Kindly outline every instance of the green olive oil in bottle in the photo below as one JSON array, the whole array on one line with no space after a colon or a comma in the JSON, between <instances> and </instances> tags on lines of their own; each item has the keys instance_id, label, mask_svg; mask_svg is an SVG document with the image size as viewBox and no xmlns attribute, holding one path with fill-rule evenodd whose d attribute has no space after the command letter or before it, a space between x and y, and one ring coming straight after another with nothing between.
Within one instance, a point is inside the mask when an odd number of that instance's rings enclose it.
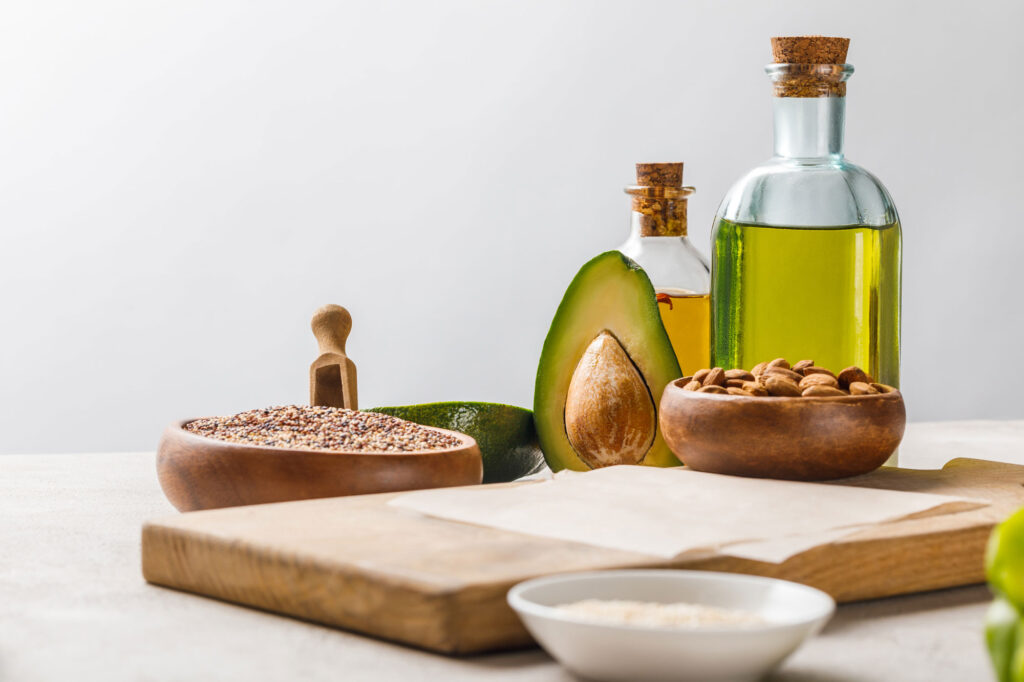
<instances>
[{"instance_id":1,"label":"green olive oil in bottle","mask_svg":"<svg viewBox=\"0 0 1024 682\"><path fill-rule=\"evenodd\" d=\"M712 365L750 369L756 363L782 356L793 362L808 358L835 371L857 364L881 383L898 386L900 352L901 230L896 209L887 191L873 175L844 159L843 144L846 83L854 68L845 62L848 39L817 37L773 38L774 63L765 68L774 84L774 157L736 182L720 206L712 233Z\"/></svg>"}]
</instances>

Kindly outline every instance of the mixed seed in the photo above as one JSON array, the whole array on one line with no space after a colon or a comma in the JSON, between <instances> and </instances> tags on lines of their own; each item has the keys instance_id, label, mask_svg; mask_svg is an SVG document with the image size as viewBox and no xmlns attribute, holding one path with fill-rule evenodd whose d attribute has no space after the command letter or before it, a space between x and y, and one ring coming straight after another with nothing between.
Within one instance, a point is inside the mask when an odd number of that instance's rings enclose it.
<instances>
[{"instance_id":1,"label":"mixed seed","mask_svg":"<svg viewBox=\"0 0 1024 682\"><path fill-rule=\"evenodd\" d=\"M813 360L802 360L791 366L784 357L760 363L750 370L738 369L725 370L720 367L699 370L691 377L685 377L682 381L683 390L745 396L803 397L816 397L883 394L897 391L894 387L879 383L857 366L847 367L837 374L825 368L815 366Z\"/></svg>"},{"instance_id":2,"label":"mixed seed","mask_svg":"<svg viewBox=\"0 0 1024 682\"><path fill-rule=\"evenodd\" d=\"M185 430L206 437L243 444L284 448L353 452L373 452L394 453L451 448L459 445L461 441L457 438L393 416L332 407L291 405L252 410L231 416L203 418L185 424Z\"/></svg>"}]
</instances>

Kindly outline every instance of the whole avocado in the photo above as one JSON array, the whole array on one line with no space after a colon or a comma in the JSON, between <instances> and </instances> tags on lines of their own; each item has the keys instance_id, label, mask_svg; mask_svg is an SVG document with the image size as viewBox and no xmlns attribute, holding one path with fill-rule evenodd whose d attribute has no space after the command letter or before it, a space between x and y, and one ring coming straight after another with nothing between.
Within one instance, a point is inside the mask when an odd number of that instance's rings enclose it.
<instances>
[{"instance_id":1,"label":"whole avocado","mask_svg":"<svg viewBox=\"0 0 1024 682\"><path fill-rule=\"evenodd\" d=\"M378 407L366 411L386 414L419 424L461 432L474 438L477 442L482 454L485 483L506 482L537 472L544 467L544 457L539 447L532 412L523 408L504 404L480 402L439 402L404 406Z\"/></svg>"},{"instance_id":2,"label":"whole avocado","mask_svg":"<svg viewBox=\"0 0 1024 682\"><path fill-rule=\"evenodd\" d=\"M1024 682L1024 509L1021 509L995 528L990 538L986 554L986 577L996 597L986 616L986 641L998 682Z\"/></svg>"}]
</instances>

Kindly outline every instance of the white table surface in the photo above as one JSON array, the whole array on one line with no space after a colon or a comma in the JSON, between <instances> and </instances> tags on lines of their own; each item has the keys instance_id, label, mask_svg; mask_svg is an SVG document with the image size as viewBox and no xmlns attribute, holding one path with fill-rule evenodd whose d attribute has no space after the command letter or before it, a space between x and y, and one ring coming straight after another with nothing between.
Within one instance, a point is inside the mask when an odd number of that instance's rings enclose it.
<instances>
[{"instance_id":1,"label":"white table surface","mask_svg":"<svg viewBox=\"0 0 1024 682\"><path fill-rule=\"evenodd\" d=\"M0 456L0 681L27 682L38 680L395 680L575 680L539 649L454 659L146 584L140 573L140 525L146 520L175 513L159 490L152 453ZM770 680L837 682L858 680L943 681L970 682L992 679L982 639L982 619L989 597L986 587L978 586L842 606L823 634L801 649ZM1006 422L959 422L910 425L900 461L915 468L937 467L957 456L972 456L1024 464L1024 421Z\"/></svg>"}]
</instances>

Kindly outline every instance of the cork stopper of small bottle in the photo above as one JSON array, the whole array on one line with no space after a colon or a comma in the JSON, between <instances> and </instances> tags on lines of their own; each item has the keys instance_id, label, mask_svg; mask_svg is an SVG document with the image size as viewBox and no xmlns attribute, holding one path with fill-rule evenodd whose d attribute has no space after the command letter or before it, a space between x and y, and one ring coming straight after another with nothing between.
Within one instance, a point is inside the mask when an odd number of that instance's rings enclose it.
<instances>
[{"instance_id":1,"label":"cork stopper of small bottle","mask_svg":"<svg viewBox=\"0 0 1024 682\"><path fill-rule=\"evenodd\" d=\"M655 236L685 236L687 232L687 198L695 189L682 186L683 162L673 163L636 163L637 186L627 187L626 192L632 195L632 210L641 214L639 219L641 235L646 237Z\"/></svg>"},{"instance_id":2,"label":"cork stopper of small bottle","mask_svg":"<svg viewBox=\"0 0 1024 682\"><path fill-rule=\"evenodd\" d=\"M845 64L850 41L848 38L819 36L792 36L788 37L771 37L771 43L774 63L803 64Z\"/></svg>"},{"instance_id":3,"label":"cork stopper of small bottle","mask_svg":"<svg viewBox=\"0 0 1024 682\"><path fill-rule=\"evenodd\" d=\"M635 164L636 171L637 185L644 186L682 187L683 162L677 163L639 163Z\"/></svg>"},{"instance_id":4,"label":"cork stopper of small bottle","mask_svg":"<svg viewBox=\"0 0 1024 682\"><path fill-rule=\"evenodd\" d=\"M846 93L846 79L853 70L846 63L849 38L818 36L772 37L771 42L774 64L781 65L768 72L773 73L775 97L844 97Z\"/></svg>"}]
</instances>

